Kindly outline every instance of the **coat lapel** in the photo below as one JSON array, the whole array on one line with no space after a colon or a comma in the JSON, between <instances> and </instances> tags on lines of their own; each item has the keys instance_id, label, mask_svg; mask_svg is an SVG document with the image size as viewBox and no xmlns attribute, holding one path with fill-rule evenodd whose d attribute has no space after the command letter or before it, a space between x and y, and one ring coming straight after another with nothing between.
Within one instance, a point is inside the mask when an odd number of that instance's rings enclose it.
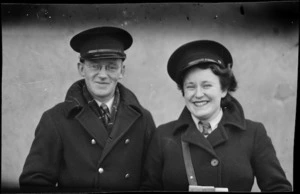
<instances>
[{"instance_id":1,"label":"coat lapel","mask_svg":"<svg viewBox=\"0 0 300 194\"><path fill-rule=\"evenodd\" d=\"M229 130L228 126L235 126L230 128L230 130L246 130L246 126L245 122L244 114L241 106L237 100L231 96L231 108L223 107L223 116L217 128L206 138L199 132L194 123L192 119L191 114L187 108L187 107L184 108L177 122L176 126L174 130L174 135L179 132L183 129L185 129L181 136L182 140L187 142L198 146L210 153L215 155L214 148L226 142L229 138L227 130Z\"/></svg>"},{"instance_id":2,"label":"coat lapel","mask_svg":"<svg viewBox=\"0 0 300 194\"><path fill-rule=\"evenodd\" d=\"M182 141L189 142L187 143L193 144L200 147L204 150L215 156L216 154L213 149L212 145L210 143L198 130L195 125L190 124L186 131L182 134L181 139L182 137Z\"/></svg>"},{"instance_id":3,"label":"coat lapel","mask_svg":"<svg viewBox=\"0 0 300 194\"><path fill-rule=\"evenodd\" d=\"M119 141L121 137L123 137L125 133L129 130L135 121L139 118L141 114L129 106L126 105L122 103L120 103L120 106L116 116L116 118L109 140L106 145L101 156L100 162L104 159L106 155L110 152L114 145Z\"/></svg>"},{"instance_id":4,"label":"coat lapel","mask_svg":"<svg viewBox=\"0 0 300 194\"><path fill-rule=\"evenodd\" d=\"M141 107L136 97L132 92L122 85L123 84L118 83L118 87L120 92L120 102L117 113L115 122L111 133L109 138L106 129L102 122L87 104L86 100L82 94L83 88L85 84L84 78L74 83L68 91L65 102L66 102L66 116L71 117L75 116L75 117L81 124L85 129L103 148L103 152L101 157L101 161L107 155L112 148L119 140L130 128L135 121L140 117L141 113L138 111Z\"/></svg>"},{"instance_id":5,"label":"coat lapel","mask_svg":"<svg viewBox=\"0 0 300 194\"><path fill-rule=\"evenodd\" d=\"M200 147L204 150L215 156L216 155L212 146L208 140L202 135L196 127L194 123L190 114L189 110L185 107L177 122L177 124L175 128L175 132L184 126L188 126L184 132L183 132L181 137L183 142L184 141L193 144Z\"/></svg>"},{"instance_id":6,"label":"coat lapel","mask_svg":"<svg viewBox=\"0 0 300 194\"><path fill-rule=\"evenodd\" d=\"M208 135L207 139L210 143L212 147L215 147L227 141L228 140L228 136L226 131L224 127L222 125L220 126L213 131L210 135Z\"/></svg>"},{"instance_id":7,"label":"coat lapel","mask_svg":"<svg viewBox=\"0 0 300 194\"><path fill-rule=\"evenodd\" d=\"M80 113L76 115L76 118L82 125L93 138L103 147L105 146L107 138L108 138L108 134L101 120L97 118L96 114L88 107L86 105L81 111Z\"/></svg>"}]
</instances>

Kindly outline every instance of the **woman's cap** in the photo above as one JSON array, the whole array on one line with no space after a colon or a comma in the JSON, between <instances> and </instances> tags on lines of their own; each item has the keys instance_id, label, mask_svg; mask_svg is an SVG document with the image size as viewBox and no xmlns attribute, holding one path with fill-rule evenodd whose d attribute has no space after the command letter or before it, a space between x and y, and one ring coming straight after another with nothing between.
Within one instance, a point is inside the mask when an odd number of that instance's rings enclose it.
<instances>
[{"instance_id":1,"label":"woman's cap","mask_svg":"<svg viewBox=\"0 0 300 194\"><path fill-rule=\"evenodd\" d=\"M200 40L196 41L193 41L185 44L176 49L170 57L167 66L167 70L170 77L179 85L181 81L181 75L183 71L195 65L203 63L212 63L216 64L222 68L232 68L233 62L232 57L228 49L221 44L215 41L209 40Z\"/></svg>"},{"instance_id":2,"label":"woman's cap","mask_svg":"<svg viewBox=\"0 0 300 194\"><path fill-rule=\"evenodd\" d=\"M76 35L71 39L70 44L74 51L80 53L80 57L84 59L91 59L112 58L120 58L124 60L126 58L126 54L123 52L127 49L132 45L133 40L131 35L126 31L120 28L107 26L99 27L89 29L81 32Z\"/></svg>"}]
</instances>

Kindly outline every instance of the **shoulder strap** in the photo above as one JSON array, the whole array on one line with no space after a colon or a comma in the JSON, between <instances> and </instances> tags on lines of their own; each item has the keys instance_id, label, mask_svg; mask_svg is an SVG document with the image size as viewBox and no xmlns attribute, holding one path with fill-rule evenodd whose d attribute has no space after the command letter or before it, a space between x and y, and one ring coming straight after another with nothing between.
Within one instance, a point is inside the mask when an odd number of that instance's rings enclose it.
<instances>
[{"instance_id":1,"label":"shoulder strap","mask_svg":"<svg viewBox=\"0 0 300 194\"><path fill-rule=\"evenodd\" d=\"M189 145L187 142L183 142L181 139L183 155L185 166L186 171L188 180L189 181L189 185L197 185L197 182L193 166L191 158L190 150Z\"/></svg>"}]
</instances>

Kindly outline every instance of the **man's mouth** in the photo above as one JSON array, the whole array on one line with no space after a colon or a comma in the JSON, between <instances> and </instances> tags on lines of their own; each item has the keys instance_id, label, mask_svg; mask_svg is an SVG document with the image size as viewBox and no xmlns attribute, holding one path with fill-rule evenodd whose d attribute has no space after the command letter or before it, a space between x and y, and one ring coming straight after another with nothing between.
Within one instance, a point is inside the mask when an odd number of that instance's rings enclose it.
<instances>
[{"instance_id":1,"label":"man's mouth","mask_svg":"<svg viewBox=\"0 0 300 194\"><path fill-rule=\"evenodd\" d=\"M106 85L110 83L106 82L96 82L96 83L102 85Z\"/></svg>"}]
</instances>

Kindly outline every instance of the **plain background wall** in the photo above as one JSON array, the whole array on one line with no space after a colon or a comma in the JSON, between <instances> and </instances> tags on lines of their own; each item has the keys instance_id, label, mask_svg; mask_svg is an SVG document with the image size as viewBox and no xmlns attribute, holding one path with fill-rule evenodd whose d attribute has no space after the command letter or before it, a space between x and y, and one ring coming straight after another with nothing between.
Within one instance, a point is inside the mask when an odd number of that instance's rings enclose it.
<instances>
[{"instance_id":1,"label":"plain background wall","mask_svg":"<svg viewBox=\"0 0 300 194\"><path fill-rule=\"evenodd\" d=\"M69 45L70 39L77 33L88 28L105 25L121 27L127 30L132 34L134 41L132 47L127 51L126 68L126 73L122 83L135 92L141 103L152 113L157 126L161 124L178 118L184 106L184 101L174 82L169 78L166 68L168 58L175 49L187 42L199 39L210 39L218 41L226 46L230 51L234 60L233 69L239 84L238 90L233 94L244 107L245 116L250 119L263 122L274 145L279 159L288 179L293 183L294 136L297 92L299 13L299 2L240 3L191 3L130 4L58 5L2 4L2 135L1 186L6 189L18 187L18 180L34 136L34 132L43 112L58 103L63 101L67 90L73 82L81 78L77 71L78 54L73 51ZM253 191L260 191L255 184Z\"/></svg>"}]
</instances>

